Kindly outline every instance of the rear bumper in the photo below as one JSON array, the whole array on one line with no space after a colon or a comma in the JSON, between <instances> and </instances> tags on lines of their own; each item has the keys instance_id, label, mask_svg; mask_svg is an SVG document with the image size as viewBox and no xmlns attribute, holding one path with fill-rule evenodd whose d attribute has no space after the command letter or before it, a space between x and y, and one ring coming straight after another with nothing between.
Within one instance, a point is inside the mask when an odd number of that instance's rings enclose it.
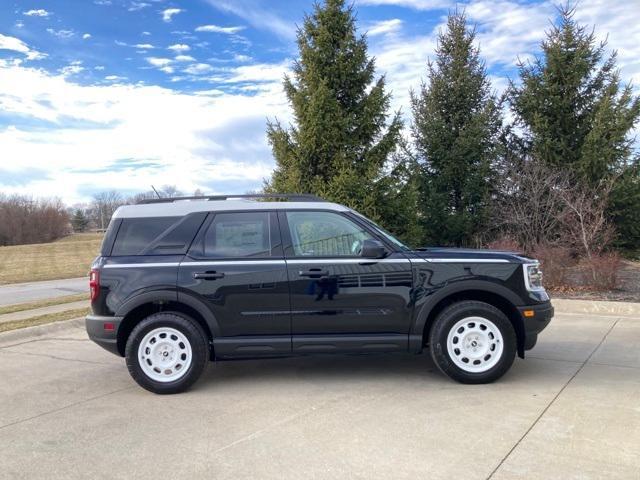
<instances>
[{"instance_id":1,"label":"rear bumper","mask_svg":"<svg viewBox=\"0 0 640 480\"><path fill-rule=\"evenodd\" d=\"M554 308L549 301L545 303L527 306L518 307L524 324L525 344L524 350L532 349L536 342L538 334L549 324L554 315Z\"/></svg>"},{"instance_id":2,"label":"rear bumper","mask_svg":"<svg viewBox=\"0 0 640 480\"><path fill-rule=\"evenodd\" d=\"M90 339L105 349L114 354L120 356L117 345L117 332L123 317L102 316L94 315L88 315L85 319L86 330ZM113 329L107 328L106 330L105 326L109 327L112 325Z\"/></svg>"}]
</instances>

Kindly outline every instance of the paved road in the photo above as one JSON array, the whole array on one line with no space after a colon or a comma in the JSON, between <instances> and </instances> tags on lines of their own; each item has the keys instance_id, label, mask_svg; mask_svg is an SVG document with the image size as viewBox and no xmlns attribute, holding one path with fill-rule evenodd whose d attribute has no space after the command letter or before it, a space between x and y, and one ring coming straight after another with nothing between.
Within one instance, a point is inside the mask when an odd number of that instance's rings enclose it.
<instances>
[{"instance_id":1,"label":"paved road","mask_svg":"<svg viewBox=\"0 0 640 480\"><path fill-rule=\"evenodd\" d=\"M52 298L86 292L88 292L88 277L77 278L35 282L5 285L0 285L0 306L12 304L23 303L44 299Z\"/></svg>"},{"instance_id":2,"label":"paved road","mask_svg":"<svg viewBox=\"0 0 640 480\"><path fill-rule=\"evenodd\" d=\"M43 336L0 341L0 477L12 479L69 478L338 479L416 479L639 479L640 471L640 318L570 314L559 314L525 362L517 359L511 371L495 385L465 386L451 382L438 373L427 356L352 356L318 357L212 364L200 382L189 393L173 396L154 396L133 384L122 361L89 342L80 326Z\"/></svg>"}]
</instances>

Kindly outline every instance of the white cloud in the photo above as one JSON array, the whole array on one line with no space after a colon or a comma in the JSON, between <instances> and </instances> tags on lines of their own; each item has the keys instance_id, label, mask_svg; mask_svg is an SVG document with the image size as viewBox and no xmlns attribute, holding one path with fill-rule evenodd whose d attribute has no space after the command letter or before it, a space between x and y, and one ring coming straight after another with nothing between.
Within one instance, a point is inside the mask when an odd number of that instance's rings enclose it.
<instances>
[{"instance_id":1,"label":"white cloud","mask_svg":"<svg viewBox=\"0 0 640 480\"><path fill-rule=\"evenodd\" d=\"M170 8L166 9L161 12L163 20L163 21L167 22L171 22L173 16L178 14L184 11L183 9L177 8Z\"/></svg>"},{"instance_id":2,"label":"white cloud","mask_svg":"<svg viewBox=\"0 0 640 480\"><path fill-rule=\"evenodd\" d=\"M195 58L189 55L177 55L174 59L175 61L182 62L191 62L195 61Z\"/></svg>"},{"instance_id":3,"label":"white cloud","mask_svg":"<svg viewBox=\"0 0 640 480\"><path fill-rule=\"evenodd\" d=\"M480 46L481 55L490 65L497 64L512 66L516 64L518 57L523 60L530 58L532 53L536 51L549 25L549 19L554 15L555 5L547 1L531 5L520 4L509 0L479 0L470 2L466 7L465 11L470 22L477 24L477 41Z\"/></svg>"},{"instance_id":4,"label":"white cloud","mask_svg":"<svg viewBox=\"0 0 640 480\"><path fill-rule=\"evenodd\" d=\"M183 72L192 75L199 75L210 72L213 68L208 64L204 63L198 63L189 66L183 70Z\"/></svg>"},{"instance_id":5,"label":"white cloud","mask_svg":"<svg viewBox=\"0 0 640 480\"><path fill-rule=\"evenodd\" d=\"M272 84L280 84L289 68L290 64L289 60L276 64L268 64L264 63L260 64L246 65L230 68L221 69L221 73L217 74L212 80L224 83L257 83L266 82Z\"/></svg>"},{"instance_id":6,"label":"white cloud","mask_svg":"<svg viewBox=\"0 0 640 480\"><path fill-rule=\"evenodd\" d=\"M157 48L155 46L151 44L146 43L144 44L137 44L133 46L136 48L146 50L153 49Z\"/></svg>"},{"instance_id":7,"label":"white cloud","mask_svg":"<svg viewBox=\"0 0 640 480\"><path fill-rule=\"evenodd\" d=\"M386 74L387 89L392 95L392 110L402 110L406 118L409 108L409 90L418 88L423 77L426 73L427 57L433 57L436 45L435 31L429 34L409 37L375 37L371 44L371 53L376 59L377 75Z\"/></svg>"},{"instance_id":8,"label":"white cloud","mask_svg":"<svg viewBox=\"0 0 640 480\"><path fill-rule=\"evenodd\" d=\"M47 17L51 15L51 13L46 10L42 9L32 9L27 11L23 12L23 15L28 16Z\"/></svg>"},{"instance_id":9,"label":"white cloud","mask_svg":"<svg viewBox=\"0 0 640 480\"><path fill-rule=\"evenodd\" d=\"M386 20L375 22L367 29L367 33L369 37L388 34L397 32L403 24L402 20L398 19L389 19L391 20Z\"/></svg>"},{"instance_id":10,"label":"white cloud","mask_svg":"<svg viewBox=\"0 0 640 480\"><path fill-rule=\"evenodd\" d=\"M269 8L262 8L253 1L249 0L206 0L211 6L223 12L235 15L243 19L255 27L264 30L269 31L286 40L291 40L295 39L296 33L296 28L294 23L283 19L278 16Z\"/></svg>"},{"instance_id":11,"label":"white cloud","mask_svg":"<svg viewBox=\"0 0 640 480\"><path fill-rule=\"evenodd\" d=\"M17 52L25 55L28 60L39 60L45 58L47 55L32 49L24 42L18 38L7 36L0 34L0 50L8 50Z\"/></svg>"},{"instance_id":12,"label":"white cloud","mask_svg":"<svg viewBox=\"0 0 640 480\"><path fill-rule=\"evenodd\" d=\"M25 23L20 20L19 20L15 22L15 27L18 28L23 28Z\"/></svg>"},{"instance_id":13,"label":"white cloud","mask_svg":"<svg viewBox=\"0 0 640 480\"><path fill-rule=\"evenodd\" d=\"M252 57L247 55L239 54L234 54L234 58L233 56L234 61L239 62L247 62L252 60Z\"/></svg>"},{"instance_id":14,"label":"white cloud","mask_svg":"<svg viewBox=\"0 0 640 480\"><path fill-rule=\"evenodd\" d=\"M208 32L228 34L235 34L245 29L245 26L240 26L224 27L216 25L211 24L207 25L198 26L195 30L197 32Z\"/></svg>"},{"instance_id":15,"label":"white cloud","mask_svg":"<svg viewBox=\"0 0 640 480\"><path fill-rule=\"evenodd\" d=\"M0 151L14 161L0 164L0 188L7 193L36 194L40 196L62 196L67 203L86 201L97 188L134 192L146 189L149 184L173 184L187 193L199 188L214 194L260 187L263 178L270 176L273 164L265 133L265 117L289 120L289 111L279 81L266 89L250 95L209 91L200 95L181 93L163 87L117 83L82 86L61 75L49 74L40 69L4 65L0 69L0 102L5 113L51 123L50 129L33 131L23 127L6 125L0 128ZM25 185L2 184L2 172L25 177ZM47 178L29 178L29 171L46 170ZM65 124L69 119L73 122L73 128ZM231 183L218 184L221 179ZM95 182L99 174L99 188Z\"/></svg>"},{"instance_id":16,"label":"white cloud","mask_svg":"<svg viewBox=\"0 0 640 480\"><path fill-rule=\"evenodd\" d=\"M82 39L89 39L93 36L91 34L87 33L86 33L82 35Z\"/></svg>"},{"instance_id":17,"label":"white cloud","mask_svg":"<svg viewBox=\"0 0 640 480\"><path fill-rule=\"evenodd\" d=\"M189 45L183 44L173 44L166 48L169 50L171 50L175 52L185 52L190 50L190 49Z\"/></svg>"},{"instance_id":18,"label":"white cloud","mask_svg":"<svg viewBox=\"0 0 640 480\"><path fill-rule=\"evenodd\" d=\"M148 63L154 66L159 67L163 67L171 64L172 60L168 58L152 57L147 57L146 59Z\"/></svg>"},{"instance_id":19,"label":"white cloud","mask_svg":"<svg viewBox=\"0 0 640 480\"><path fill-rule=\"evenodd\" d=\"M94 67L94 70L101 71L105 70L105 67L101 65L98 65Z\"/></svg>"},{"instance_id":20,"label":"white cloud","mask_svg":"<svg viewBox=\"0 0 640 480\"><path fill-rule=\"evenodd\" d=\"M73 63L69 65L61 68L59 71L63 76L67 76L77 74L85 70L85 68L81 66L82 65L75 63L76 64Z\"/></svg>"},{"instance_id":21,"label":"white cloud","mask_svg":"<svg viewBox=\"0 0 640 480\"><path fill-rule=\"evenodd\" d=\"M112 75L107 75L109 76L105 76L105 80L110 81L120 81L125 80L128 78L124 76Z\"/></svg>"},{"instance_id":22,"label":"white cloud","mask_svg":"<svg viewBox=\"0 0 640 480\"><path fill-rule=\"evenodd\" d=\"M137 11L145 8L151 6L151 4L149 3L144 2L132 1L128 7L128 11Z\"/></svg>"},{"instance_id":23,"label":"white cloud","mask_svg":"<svg viewBox=\"0 0 640 480\"><path fill-rule=\"evenodd\" d=\"M623 82L632 81L637 92L640 93L640 5L637 1L625 2L604 2L596 0L581 0L577 5L575 19L582 24L586 24L591 27L595 25L595 33L600 41L607 40L609 49L618 51L618 64Z\"/></svg>"},{"instance_id":24,"label":"white cloud","mask_svg":"<svg viewBox=\"0 0 640 480\"><path fill-rule=\"evenodd\" d=\"M374 6L387 5L405 7L418 10L430 10L450 7L454 2L447 0L357 0L358 5L370 5Z\"/></svg>"},{"instance_id":25,"label":"white cloud","mask_svg":"<svg viewBox=\"0 0 640 480\"><path fill-rule=\"evenodd\" d=\"M46 31L52 35L62 39L67 39L72 37L76 34L71 30L64 29L56 30L52 28L47 28Z\"/></svg>"},{"instance_id":26,"label":"white cloud","mask_svg":"<svg viewBox=\"0 0 640 480\"><path fill-rule=\"evenodd\" d=\"M151 35L151 33L147 31L144 31L142 32L141 33L142 36L147 36Z\"/></svg>"}]
</instances>

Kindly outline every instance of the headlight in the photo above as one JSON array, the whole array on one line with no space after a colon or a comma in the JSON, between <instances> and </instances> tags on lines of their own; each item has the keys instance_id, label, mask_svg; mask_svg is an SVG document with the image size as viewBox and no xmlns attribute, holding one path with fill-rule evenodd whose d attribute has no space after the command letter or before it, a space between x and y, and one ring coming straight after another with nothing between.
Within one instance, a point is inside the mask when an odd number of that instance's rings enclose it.
<instances>
[{"instance_id":1,"label":"headlight","mask_svg":"<svg viewBox=\"0 0 640 480\"><path fill-rule=\"evenodd\" d=\"M524 273L525 285L528 291L540 291L544 289L542 282L543 275L539 265L539 263L533 263L529 264L524 264Z\"/></svg>"}]
</instances>

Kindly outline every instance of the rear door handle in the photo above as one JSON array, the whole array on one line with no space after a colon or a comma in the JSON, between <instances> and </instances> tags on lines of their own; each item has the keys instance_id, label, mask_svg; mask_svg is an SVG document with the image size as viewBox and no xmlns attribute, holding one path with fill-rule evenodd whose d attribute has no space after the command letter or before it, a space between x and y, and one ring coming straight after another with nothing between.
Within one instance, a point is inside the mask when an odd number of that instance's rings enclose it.
<instances>
[{"instance_id":1,"label":"rear door handle","mask_svg":"<svg viewBox=\"0 0 640 480\"><path fill-rule=\"evenodd\" d=\"M310 270L303 271L299 271L299 276L303 277L316 278L320 278L327 277L329 276L329 272L325 270L317 269L308 269Z\"/></svg>"},{"instance_id":2,"label":"rear door handle","mask_svg":"<svg viewBox=\"0 0 640 480\"><path fill-rule=\"evenodd\" d=\"M222 278L224 277L224 273L220 272L197 272L192 274L194 279L213 280L217 279Z\"/></svg>"}]
</instances>

